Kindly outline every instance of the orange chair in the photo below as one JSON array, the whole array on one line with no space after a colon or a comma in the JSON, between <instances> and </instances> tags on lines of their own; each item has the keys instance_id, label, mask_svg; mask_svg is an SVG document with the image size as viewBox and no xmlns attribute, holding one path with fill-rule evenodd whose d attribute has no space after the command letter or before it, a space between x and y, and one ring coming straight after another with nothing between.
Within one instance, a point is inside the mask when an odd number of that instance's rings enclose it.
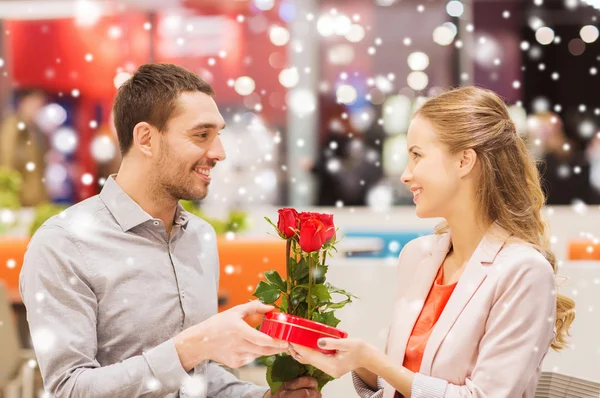
<instances>
[{"instance_id":1,"label":"orange chair","mask_svg":"<svg viewBox=\"0 0 600 398\"><path fill-rule=\"evenodd\" d=\"M8 296L11 302L15 303L20 301L20 297L18 289L19 285L19 275L23 262L25 252L29 243L29 238L20 239L16 238L0 238L0 279L2 279L7 289Z\"/></svg>"},{"instance_id":2,"label":"orange chair","mask_svg":"<svg viewBox=\"0 0 600 398\"><path fill-rule=\"evenodd\" d=\"M264 278L263 273L268 270L277 270L285 279L285 241L277 239L263 239L240 237L233 240L228 240L224 237L219 237L217 241L220 260L220 267L221 273L219 294L221 303L219 307L220 312L253 299L252 294L258 282ZM19 302L20 298L18 290L19 276L29 239L5 239L0 239L0 277L8 288L9 297L13 303ZM248 321L255 326L260 323L260 316Z\"/></svg>"},{"instance_id":3,"label":"orange chair","mask_svg":"<svg viewBox=\"0 0 600 398\"><path fill-rule=\"evenodd\" d=\"M595 243L590 240L581 239L569 242L568 249L568 260L600 260L600 242Z\"/></svg>"},{"instance_id":4,"label":"orange chair","mask_svg":"<svg viewBox=\"0 0 600 398\"><path fill-rule=\"evenodd\" d=\"M218 310L222 311L237 305L246 303L250 300L255 299L252 295L259 281L264 279L264 272L271 270L277 270L284 279L286 270L285 261L285 241L277 239L240 237L233 240L228 240L222 236L217 239L221 270L219 294L221 303ZM246 320L254 327L261 323L262 316L255 316Z\"/></svg>"}]
</instances>

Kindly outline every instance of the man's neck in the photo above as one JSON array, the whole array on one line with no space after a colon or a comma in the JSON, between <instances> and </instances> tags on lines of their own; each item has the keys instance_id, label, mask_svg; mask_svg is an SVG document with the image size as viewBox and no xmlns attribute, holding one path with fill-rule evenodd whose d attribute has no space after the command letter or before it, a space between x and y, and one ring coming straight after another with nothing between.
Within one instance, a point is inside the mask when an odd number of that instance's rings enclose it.
<instances>
[{"instance_id":1,"label":"man's neck","mask_svg":"<svg viewBox=\"0 0 600 398\"><path fill-rule=\"evenodd\" d=\"M177 200L174 199L158 192L151 186L152 181L140 178L140 174L148 174L146 173L140 173L138 167L135 172L131 172L132 168L124 161L120 168L115 180L124 192L134 201L147 213L152 217L162 220L168 235L169 235L173 225L177 204Z\"/></svg>"}]
</instances>

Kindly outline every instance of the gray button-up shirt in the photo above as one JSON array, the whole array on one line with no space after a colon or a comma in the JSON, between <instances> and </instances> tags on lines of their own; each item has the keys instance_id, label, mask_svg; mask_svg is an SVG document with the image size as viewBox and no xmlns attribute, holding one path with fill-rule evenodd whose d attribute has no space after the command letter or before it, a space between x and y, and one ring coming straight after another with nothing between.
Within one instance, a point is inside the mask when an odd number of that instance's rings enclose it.
<instances>
[{"instance_id":1,"label":"gray button-up shirt","mask_svg":"<svg viewBox=\"0 0 600 398\"><path fill-rule=\"evenodd\" d=\"M178 207L173 228L169 237L161 220L152 218L120 188L111 176L99 195L74 205L61 214L50 219L37 231L28 247L20 277L20 289L25 305L35 351L47 390L57 397L162 397L193 396L223 398L228 397L261 398L268 389L242 382L213 362L204 362L188 374L181 365L172 338L181 331L217 313L217 293L219 278L219 263L214 229L207 223Z\"/></svg>"}]
</instances>

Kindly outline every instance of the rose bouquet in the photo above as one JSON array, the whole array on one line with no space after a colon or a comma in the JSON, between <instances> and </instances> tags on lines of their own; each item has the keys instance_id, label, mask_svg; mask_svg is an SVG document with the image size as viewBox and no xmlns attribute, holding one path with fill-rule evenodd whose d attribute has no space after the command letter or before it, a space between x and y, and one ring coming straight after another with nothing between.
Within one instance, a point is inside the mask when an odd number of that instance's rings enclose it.
<instances>
[{"instance_id":1,"label":"rose bouquet","mask_svg":"<svg viewBox=\"0 0 600 398\"><path fill-rule=\"evenodd\" d=\"M270 219L265 218L276 230L280 238L286 240L286 274L283 278L277 271L269 271L265 273L265 281L259 282L254 293L256 297L265 303L274 305L279 311L266 314L259 329L273 337L309 347L325 353L331 352L317 347L317 340L322 337L346 338L348 334L336 328L340 321L335 316L335 311L350 303L355 296L326 282L327 258L335 248L337 231L331 214L306 212L300 213L290 207L278 210L279 216L276 226ZM287 381L304 376L314 377L318 382L320 389L333 378L313 366L301 364L285 353L261 358L260 362L267 366L267 380L273 394Z\"/></svg>"}]
</instances>

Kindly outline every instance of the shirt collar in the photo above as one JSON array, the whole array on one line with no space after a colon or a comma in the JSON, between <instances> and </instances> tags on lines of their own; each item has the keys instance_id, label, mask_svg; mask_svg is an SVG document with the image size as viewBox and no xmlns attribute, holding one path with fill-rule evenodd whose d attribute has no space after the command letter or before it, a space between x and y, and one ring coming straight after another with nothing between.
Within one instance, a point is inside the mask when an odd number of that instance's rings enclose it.
<instances>
[{"instance_id":1,"label":"shirt collar","mask_svg":"<svg viewBox=\"0 0 600 398\"><path fill-rule=\"evenodd\" d=\"M114 178L117 174L112 174L106 181L100 194L100 197L114 217L117 222L124 231L128 231L133 228L146 222L153 219L150 215L141 208L118 184ZM185 227L189 221L189 214L178 202L175 214L174 223Z\"/></svg>"},{"instance_id":2,"label":"shirt collar","mask_svg":"<svg viewBox=\"0 0 600 398\"><path fill-rule=\"evenodd\" d=\"M174 223L179 225L183 227L187 226L188 223L190 218L190 213L185 210L182 205L178 201L174 219Z\"/></svg>"}]
</instances>

